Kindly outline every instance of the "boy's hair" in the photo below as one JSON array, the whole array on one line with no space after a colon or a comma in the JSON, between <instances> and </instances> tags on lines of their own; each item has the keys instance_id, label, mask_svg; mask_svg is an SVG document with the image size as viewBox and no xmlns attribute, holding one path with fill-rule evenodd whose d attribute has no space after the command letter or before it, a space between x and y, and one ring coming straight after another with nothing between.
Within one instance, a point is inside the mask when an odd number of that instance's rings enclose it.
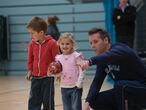
<instances>
[{"instance_id":1,"label":"boy's hair","mask_svg":"<svg viewBox=\"0 0 146 110\"><path fill-rule=\"evenodd\" d=\"M75 41L73 33L67 32L62 34L61 35L58 40L58 44L60 44L60 42L64 39L69 39L70 41L73 45L73 49L76 50L77 49L76 46L76 41Z\"/></svg>"},{"instance_id":2,"label":"boy's hair","mask_svg":"<svg viewBox=\"0 0 146 110\"><path fill-rule=\"evenodd\" d=\"M92 28L88 33L88 35L92 35L98 33L100 34L100 38L103 40L106 38L108 38L109 44L111 42L108 32L107 33L104 29Z\"/></svg>"},{"instance_id":3,"label":"boy's hair","mask_svg":"<svg viewBox=\"0 0 146 110\"><path fill-rule=\"evenodd\" d=\"M37 32L44 31L45 34L47 30L47 26L46 22L41 18L36 16L32 18L27 25L27 28L31 28L35 31Z\"/></svg>"}]
</instances>

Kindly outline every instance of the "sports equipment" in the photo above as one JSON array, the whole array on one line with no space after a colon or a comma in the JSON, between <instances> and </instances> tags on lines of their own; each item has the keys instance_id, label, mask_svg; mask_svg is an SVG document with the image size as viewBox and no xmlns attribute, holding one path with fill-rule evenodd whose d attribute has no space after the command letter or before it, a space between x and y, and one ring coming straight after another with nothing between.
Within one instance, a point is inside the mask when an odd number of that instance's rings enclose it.
<instances>
[{"instance_id":1,"label":"sports equipment","mask_svg":"<svg viewBox=\"0 0 146 110\"><path fill-rule=\"evenodd\" d=\"M58 61L53 61L55 62L50 63L49 68L50 73L54 75L56 75L60 73L61 71L62 73L62 64Z\"/></svg>"}]
</instances>

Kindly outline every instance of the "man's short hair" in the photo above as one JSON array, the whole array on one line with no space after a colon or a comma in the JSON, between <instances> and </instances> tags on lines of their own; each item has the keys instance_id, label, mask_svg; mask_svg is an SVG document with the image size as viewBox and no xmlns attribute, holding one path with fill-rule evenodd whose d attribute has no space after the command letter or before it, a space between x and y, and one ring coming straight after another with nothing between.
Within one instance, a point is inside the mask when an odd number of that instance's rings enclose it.
<instances>
[{"instance_id":1,"label":"man's short hair","mask_svg":"<svg viewBox=\"0 0 146 110\"><path fill-rule=\"evenodd\" d=\"M107 37L110 43L110 38L108 32L107 33L104 29L96 28L92 28L88 33L88 35L92 35L98 33L99 33L102 40L103 40Z\"/></svg>"}]
</instances>

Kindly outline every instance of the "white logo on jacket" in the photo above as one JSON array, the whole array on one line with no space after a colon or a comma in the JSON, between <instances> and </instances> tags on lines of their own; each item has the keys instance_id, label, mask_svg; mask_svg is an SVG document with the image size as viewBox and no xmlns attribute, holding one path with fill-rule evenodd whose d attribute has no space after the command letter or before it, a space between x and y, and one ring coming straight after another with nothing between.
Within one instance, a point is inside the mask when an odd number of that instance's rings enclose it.
<instances>
[{"instance_id":1,"label":"white logo on jacket","mask_svg":"<svg viewBox=\"0 0 146 110\"><path fill-rule=\"evenodd\" d=\"M113 71L115 71L119 72L120 70L120 66L118 65L108 65L106 69L105 67L105 71L107 74L111 74L113 78L115 78L115 74L114 76Z\"/></svg>"}]
</instances>

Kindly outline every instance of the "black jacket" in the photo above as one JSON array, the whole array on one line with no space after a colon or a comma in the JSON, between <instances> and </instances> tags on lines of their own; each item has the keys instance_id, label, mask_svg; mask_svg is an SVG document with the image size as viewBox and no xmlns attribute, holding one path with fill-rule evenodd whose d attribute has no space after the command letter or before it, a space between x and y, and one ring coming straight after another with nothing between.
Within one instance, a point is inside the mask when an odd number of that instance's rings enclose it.
<instances>
[{"instance_id":1,"label":"black jacket","mask_svg":"<svg viewBox=\"0 0 146 110\"><path fill-rule=\"evenodd\" d=\"M58 40L60 36L60 33L56 25L57 24L50 24L47 29L47 34L51 35L55 40Z\"/></svg>"},{"instance_id":2,"label":"black jacket","mask_svg":"<svg viewBox=\"0 0 146 110\"><path fill-rule=\"evenodd\" d=\"M116 35L117 37L120 36L133 36L134 38L135 26L136 12L136 8L133 6L129 5L125 8L124 13L120 8L116 8L113 10L112 19L113 23L115 26ZM117 18L117 16L120 16L120 19Z\"/></svg>"}]
</instances>

